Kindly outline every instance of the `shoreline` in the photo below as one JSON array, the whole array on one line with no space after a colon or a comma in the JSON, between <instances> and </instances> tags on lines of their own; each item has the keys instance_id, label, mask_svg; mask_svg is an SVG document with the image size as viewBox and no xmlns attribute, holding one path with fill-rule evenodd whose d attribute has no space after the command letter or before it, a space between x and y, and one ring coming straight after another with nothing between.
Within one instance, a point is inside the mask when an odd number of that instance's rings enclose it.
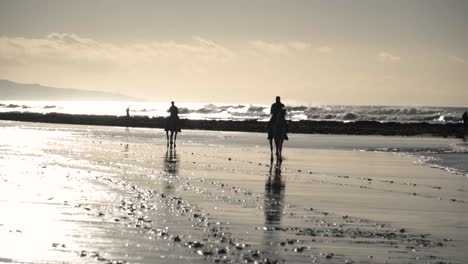
<instances>
[{"instance_id":1,"label":"shoreline","mask_svg":"<svg viewBox=\"0 0 468 264\"><path fill-rule=\"evenodd\" d=\"M463 124L458 123L433 124L424 122L414 123L398 123L394 122L382 123L374 121L358 121L346 123L335 121L316 121L304 120L302 121L289 121L289 133L312 134L331 134L354 135L409 136L418 136L427 135L441 137L452 137L463 138ZM4 112L0 114L0 120L30 122L83 125L116 126L131 127L154 128L165 128L166 117L161 117L135 116L128 118L124 116L98 115L80 115L56 113L50 113L44 114L40 113L20 112ZM267 123L254 120L233 121L221 120L197 120L181 119L181 129L198 130L232 131L243 132L267 132Z\"/></svg>"}]
</instances>

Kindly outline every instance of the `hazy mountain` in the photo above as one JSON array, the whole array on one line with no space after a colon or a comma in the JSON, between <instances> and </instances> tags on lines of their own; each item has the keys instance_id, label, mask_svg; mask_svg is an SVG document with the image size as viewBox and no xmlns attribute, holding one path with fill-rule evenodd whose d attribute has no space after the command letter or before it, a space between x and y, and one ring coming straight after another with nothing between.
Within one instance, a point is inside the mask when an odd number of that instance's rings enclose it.
<instances>
[{"instance_id":1,"label":"hazy mountain","mask_svg":"<svg viewBox=\"0 0 468 264\"><path fill-rule=\"evenodd\" d=\"M5 80L0 80L0 100L66 100L73 101L88 100L111 101L141 101L141 99L134 98L118 94L88 90L84 90L65 88L57 88L44 86L37 84L23 84Z\"/></svg>"}]
</instances>

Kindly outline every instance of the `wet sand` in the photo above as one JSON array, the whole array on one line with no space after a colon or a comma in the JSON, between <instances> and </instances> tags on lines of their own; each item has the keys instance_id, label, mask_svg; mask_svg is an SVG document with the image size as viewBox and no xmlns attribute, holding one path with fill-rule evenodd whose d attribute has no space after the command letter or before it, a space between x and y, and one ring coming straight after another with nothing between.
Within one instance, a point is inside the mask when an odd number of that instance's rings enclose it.
<instances>
[{"instance_id":1,"label":"wet sand","mask_svg":"<svg viewBox=\"0 0 468 264\"><path fill-rule=\"evenodd\" d=\"M456 139L292 135L285 145L284 162L277 167L271 164L265 134L223 132L183 131L175 151L167 151L163 130L155 129L61 125L9 122L1 121L0 126L0 242L0 262L45 263L213 263L421 263L464 263L468 253L468 177L461 175L452 175L442 170L415 164L417 157L390 152L359 151L373 146L424 145L441 146L453 143Z\"/></svg>"}]
</instances>

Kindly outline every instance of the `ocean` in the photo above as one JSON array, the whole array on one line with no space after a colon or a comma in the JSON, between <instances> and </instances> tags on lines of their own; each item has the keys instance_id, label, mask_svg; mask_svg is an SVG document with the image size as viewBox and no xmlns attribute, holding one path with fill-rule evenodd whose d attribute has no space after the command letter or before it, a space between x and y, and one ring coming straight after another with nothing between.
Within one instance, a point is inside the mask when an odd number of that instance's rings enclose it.
<instances>
[{"instance_id":1,"label":"ocean","mask_svg":"<svg viewBox=\"0 0 468 264\"><path fill-rule=\"evenodd\" d=\"M426 122L433 123L460 122L461 115L467 109L460 107L437 107L415 106L362 106L328 105L307 106L303 105L291 105L287 105L288 119L295 121L301 120L334 121L350 122L357 121L398 122ZM7 112L12 111L46 113L54 112L72 114L114 115L123 116L127 107L131 108L129 113L134 116L142 116L159 117L168 115L167 110L171 104L167 102L107 102L91 101L87 102L81 101L0 101L0 112ZM177 103L181 118L197 120L253 120L265 121L269 119L269 105L259 104L226 104L214 103L210 104L202 103Z\"/></svg>"}]
</instances>

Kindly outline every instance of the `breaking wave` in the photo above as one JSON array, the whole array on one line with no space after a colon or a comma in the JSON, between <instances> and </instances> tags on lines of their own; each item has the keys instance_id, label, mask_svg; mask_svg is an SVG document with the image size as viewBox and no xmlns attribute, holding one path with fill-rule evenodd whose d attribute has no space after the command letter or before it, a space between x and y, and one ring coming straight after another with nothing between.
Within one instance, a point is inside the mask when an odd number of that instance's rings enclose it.
<instances>
[{"instance_id":1,"label":"breaking wave","mask_svg":"<svg viewBox=\"0 0 468 264\"><path fill-rule=\"evenodd\" d=\"M396 106L353 106L333 105L317 106L291 105L287 106L288 118L292 120L340 121L346 122L361 121L394 122L429 122L434 123L459 122L461 114L466 110L464 108L450 107L418 107ZM48 113L53 112L76 114L119 115L124 115L126 107L130 105L131 115L158 116L167 116L168 103L130 102L74 102L60 101L56 102L30 101L10 101L8 102L0 102L0 112L14 111ZM221 104L178 103L180 116L184 118L195 119L234 120L241 120L252 119L264 121L269 119L270 105L253 105L239 104L235 105Z\"/></svg>"}]
</instances>

